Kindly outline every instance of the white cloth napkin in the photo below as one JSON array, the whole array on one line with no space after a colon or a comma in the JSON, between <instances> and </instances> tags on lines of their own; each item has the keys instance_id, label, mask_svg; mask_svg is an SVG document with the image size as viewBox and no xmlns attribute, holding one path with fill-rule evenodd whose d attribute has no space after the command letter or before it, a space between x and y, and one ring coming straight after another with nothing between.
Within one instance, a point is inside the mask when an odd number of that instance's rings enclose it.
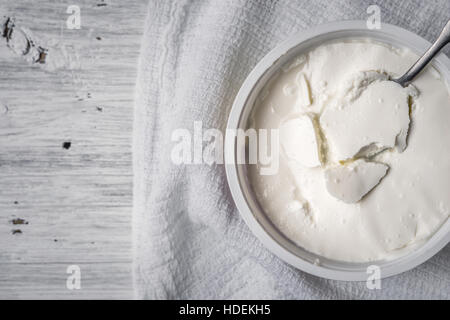
<instances>
[{"instance_id":1,"label":"white cloth napkin","mask_svg":"<svg viewBox=\"0 0 450 320\"><path fill-rule=\"evenodd\" d=\"M325 280L307 274L284 263L265 249L244 224L229 193L223 165L174 165L171 160L171 151L176 143L171 141L171 134L175 129L186 128L193 134L195 121L202 121L203 129L214 128L224 130L228 114L237 91L245 78L258 61L272 48L292 34L329 21L356 19L366 20L369 5L376 4L381 7L381 23L391 23L413 31L432 42L450 16L450 1L331 1L327 0L301 1L187 1L183 0L163 1L150 1L142 45L136 94L134 133L134 210L133 214L134 260L134 283L137 298L162 299L268 299L437 298L450 299L450 246L422 265L411 271L382 281L380 290L368 290L365 283L351 283Z\"/></svg>"}]
</instances>

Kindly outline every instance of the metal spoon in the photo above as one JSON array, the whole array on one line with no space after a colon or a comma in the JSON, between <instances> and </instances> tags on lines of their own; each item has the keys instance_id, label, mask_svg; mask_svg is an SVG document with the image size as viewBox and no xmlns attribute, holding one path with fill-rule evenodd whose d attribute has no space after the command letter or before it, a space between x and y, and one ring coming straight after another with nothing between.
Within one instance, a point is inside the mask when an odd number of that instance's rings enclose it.
<instances>
[{"instance_id":1,"label":"metal spoon","mask_svg":"<svg viewBox=\"0 0 450 320\"><path fill-rule=\"evenodd\" d=\"M397 83L404 87L408 85L425 67L442 48L450 42L450 19L443 29L441 33L437 39L427 51L423 55L404 75L399 78L391 80Z\"/></svg>"}]
</instances>

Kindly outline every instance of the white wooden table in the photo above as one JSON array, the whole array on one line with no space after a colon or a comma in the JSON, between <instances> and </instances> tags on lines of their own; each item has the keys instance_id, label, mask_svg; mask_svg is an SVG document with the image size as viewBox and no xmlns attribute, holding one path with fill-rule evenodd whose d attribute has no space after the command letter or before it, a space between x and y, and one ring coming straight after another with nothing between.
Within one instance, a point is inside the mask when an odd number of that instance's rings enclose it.
<instances>
[{"instance_id":1,"label":"white wooden table","mask_svg":"<svg viewBox=\"0 0 450 320\"><path fill-rule=\"evenodd\" d=\"M116 0L75 1L0 0L0 168L0 298L82 298L132 298L131 263L131 219L132 197L131 135L133 112L133 96L140 42L146 11L147 0L120 1ZM41 46L49 49L44 63L35 62L18 50L21 34L31 39L35 49ZM68 265L78 265L81 270L81 290L68 290L66 284ZM70 5L79 5L82 29L68 29L66 23L69 14L65 12ZM12 40L5 36L4 23L8 17L16 17ZM71 142L70 149L63 148L64 142ZM61 63L51 68L53 61Z\"/></svg>"}]
</instances>

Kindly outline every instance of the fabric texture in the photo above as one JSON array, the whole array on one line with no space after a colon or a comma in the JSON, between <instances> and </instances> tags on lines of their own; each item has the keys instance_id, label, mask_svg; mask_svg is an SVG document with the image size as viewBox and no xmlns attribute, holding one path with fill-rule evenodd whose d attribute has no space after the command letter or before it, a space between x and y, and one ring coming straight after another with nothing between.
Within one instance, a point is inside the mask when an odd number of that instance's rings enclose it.
<instances>
[{"instance_id":1,"label":"fabric texture","mask_svg":"<svg viewBox=\"0 0 450 320\"><path fill-rule=\"evenodd\" d=\"M367 20L367 7L376 3L381 9L381 21L403 27L431 41L435 39L450 16L450 0L426 1L331 1L327 0L301 1L187 1L183 0L161 1L150 1L143 39L136 92L133 152L134 156L134 201L133 224L134 258L134 281L136 298L157 299L372 299L376 298L397 299L450 298L450 244L427 262L411 271L383 280L381 290L368 290L365 282L352 283L327 280L310 275L289 266L273 255L254 237L241 218L233 202L227 184L224 166L203 164L177 165L171 161L171 151L175 144L171 139L172 132L183 127L193 133L194 121L202 121L203 129L216 128L224 132L228 115L237 91L250 71L267 52L290 35L323 23L342 20Z\"/></svg>"}]
</instances>

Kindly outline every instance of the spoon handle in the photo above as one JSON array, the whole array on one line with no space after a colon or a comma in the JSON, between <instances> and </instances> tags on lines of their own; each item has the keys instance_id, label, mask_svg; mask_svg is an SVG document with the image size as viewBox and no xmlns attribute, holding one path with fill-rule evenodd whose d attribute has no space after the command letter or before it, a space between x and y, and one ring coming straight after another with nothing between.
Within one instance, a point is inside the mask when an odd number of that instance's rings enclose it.
<instances>
[{"instance_id":1,"label":"spoon handle","mask_svg":"<svg viewBox=\"0 0 450 320\"><path fill-rule=\"evenodd\" d=\"M402 86L406 86L409 82L413 80L414 77L422 71L422 70L433 58L444 46L450 42L450 19L443 29L441 33L437 39L433 44L424 54L404 75L398 79L394 80L396 82L402 85Z\"/></svg>"}]
</instances>

